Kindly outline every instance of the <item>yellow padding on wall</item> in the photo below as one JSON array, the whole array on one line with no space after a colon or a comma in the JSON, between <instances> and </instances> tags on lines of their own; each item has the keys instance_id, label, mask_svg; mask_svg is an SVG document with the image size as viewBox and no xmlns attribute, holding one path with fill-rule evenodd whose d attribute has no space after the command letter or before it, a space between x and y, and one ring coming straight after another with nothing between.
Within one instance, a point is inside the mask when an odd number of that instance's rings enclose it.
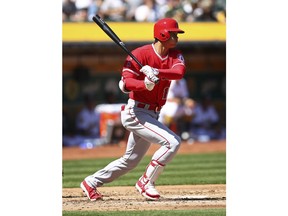
<instances>
[{"instance_id":1,"label":"yellow padding on wall","mask_svg":"<svg viewBox=\"0 0 288 216\"><path fill-rule=\"evenodd\" d=\"M226 41L226 25L222 23L212 22L205 23L201 22L194 23L184 22L182 23L180 22L178 27L186 32L178 35L180 42L189 41ZM62 23L62 42L110 42L112 41L94 22L88 23ZM154 23L144 22L107 22L107 23L123 42L148 41L153 41L153 29Z\"/></svg>"}]
</instances>

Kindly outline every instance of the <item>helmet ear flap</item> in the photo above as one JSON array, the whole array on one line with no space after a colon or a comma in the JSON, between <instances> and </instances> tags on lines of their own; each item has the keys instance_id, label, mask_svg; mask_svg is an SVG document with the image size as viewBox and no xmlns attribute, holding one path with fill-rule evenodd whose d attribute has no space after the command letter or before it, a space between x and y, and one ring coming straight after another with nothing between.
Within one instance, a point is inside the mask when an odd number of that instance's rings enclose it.
<instances>
[{"instance_id":1,"label":"helmet ear flap","mask_svg":"<svg viewBox=\"0 0 288 216\"><path fill-rule=\"evenodd\" d=\"M165 41L169 39L170 38L170 34L169 33L166 29L162 29L161 31L160 29L159 35L161 36L161 40L159 41Z\"/></svg>"}]
</instances>

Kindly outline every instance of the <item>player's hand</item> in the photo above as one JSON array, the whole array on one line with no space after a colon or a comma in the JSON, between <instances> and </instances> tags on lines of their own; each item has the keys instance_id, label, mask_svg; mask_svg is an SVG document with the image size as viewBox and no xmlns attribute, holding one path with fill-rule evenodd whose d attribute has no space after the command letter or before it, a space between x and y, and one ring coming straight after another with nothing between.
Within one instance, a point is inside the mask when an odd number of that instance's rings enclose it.
<instances>
[{"instance_id":1,"label":"player's hand","mask_svg":"<svg viewBox=\"0 0 288 216\"><path fill-rule=\"evenodd\" d=\"M160 72L156 69L151 67L152 66L147 65L143 66L140 70L142 72L146 75L149 73L152 73L157 76L159 73Z\"/></svg>"},{"instance_id":2,"label":"player's hand","mask_svg":"<svg viewBox=\"0 0 288 216\"><path fill-rule=\"evenodd\" d=\"M156 84L159 82L159 78L156 76L159 74L158 70L155 69L147 65L143 66L140 70L140 72L144 73L148 79Z\"/></svg>"},{"instance_id":3,"label":"player's hand","mask_svg":"<svg viewBox=\"0 0 288 216\"><path fill-rule=\"evenodd\" d=\"M156 84L152 81L146 76L144 80L144 82L146 89L150 91L153 90L153 89L155 85Z\"/></svg>"}]
</instances>

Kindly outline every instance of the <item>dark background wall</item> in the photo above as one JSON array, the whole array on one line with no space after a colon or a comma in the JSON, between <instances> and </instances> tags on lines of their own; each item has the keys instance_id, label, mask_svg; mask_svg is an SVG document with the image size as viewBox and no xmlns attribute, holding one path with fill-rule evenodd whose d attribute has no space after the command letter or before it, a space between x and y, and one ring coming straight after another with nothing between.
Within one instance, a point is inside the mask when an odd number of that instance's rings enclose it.
<instances>
[{"instance_id":1,"label":"dark background wall","mask_svg":"<svg viewBox=\"0 0 288 216\"><path fill-rule=\"evenodd\" d=\"M83 104L83 95L88 94L92 95L97 103L106 103L109 95L113 92L114 98L114 102L119 103L125 103L127 99L127 95L122 94L117 86L121 75L121 71L126 55L119 47L112 42L103 42L99 43L88 42L75 43L63 42L63 110L73 119ZM210 95L221 117L223 124L225 124L226 118L226 42L216 42L210 41L208 42L179 42L178 47L183 53L185 59L187 70L185 77L188 83L190 95L195 101L200 100L205 93ZM139 46L146 44L148 42L134 42L125 44L130 51Z\"/></svg>"}]
</instances>

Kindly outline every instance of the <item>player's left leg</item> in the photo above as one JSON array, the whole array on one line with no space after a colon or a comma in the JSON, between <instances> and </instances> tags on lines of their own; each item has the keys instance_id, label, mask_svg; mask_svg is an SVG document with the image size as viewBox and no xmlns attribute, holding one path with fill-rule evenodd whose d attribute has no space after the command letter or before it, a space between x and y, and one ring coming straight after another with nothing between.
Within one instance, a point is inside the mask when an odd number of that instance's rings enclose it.
<instances>
[{"instance_id":1,"label":"player's left leg","mask_svg":"<svg viewBox=\"0 0 288 216\"><path fill-rule=\"evenodd\" d=\"M145 197L151 200L156 200L160 198L160 194L155 187L155 183L158 178L164 169L165 165L171 161L176 154L180 146L181 142L181 138L166 126L159 122L155 119L146 116L146 120L143 125L143 129L139 128L136 133L140 136L144 137L152 143L157 143L161 145L161 146L154 154L151 161L146 168L145 172L143 174L139 179L135 186L138 191ZM138 114L138 119L142 122L140 117Z\"/></svg>"},{"instance_id":2,"label":"player's left leg","mask_svg":"<svg viewBox=\"0 0 288 216\"><path fill-rule=\"evenodd\" d=\"M140 177L135 186L136 188L140 193L142 195L148 199L151 200L158 200L160 197L160 193L156 190L155 185L155 181L156 181L163 170L165 165L158 162L154 160L152 160L148 165L143 175Z\"/></svg>"}]
</instances>

